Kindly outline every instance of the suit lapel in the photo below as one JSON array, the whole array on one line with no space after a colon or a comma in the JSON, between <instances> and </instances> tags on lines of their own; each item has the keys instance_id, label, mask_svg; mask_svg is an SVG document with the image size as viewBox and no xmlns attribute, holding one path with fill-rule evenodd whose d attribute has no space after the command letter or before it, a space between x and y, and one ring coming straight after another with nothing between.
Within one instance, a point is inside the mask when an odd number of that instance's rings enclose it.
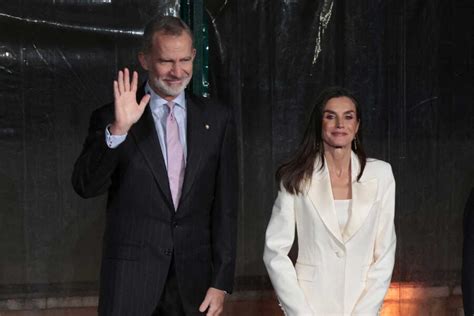
<instances>
[{"instance_id":1,"label":"suit lapel","mask_svg":"<svg viewBox=\"0 0 474 316\"><path fill-rule=\"evenodd\" d=\"M351 158L352 170L352 208L349 220L343 233L344 242L349 241L361 227L368 215L374 203L375 203L378 183L376 178L367 179L364 175L358 183L357 177L360 167L360 165L356 155L353 153Z\"/></svg>"},{"instance_id":2,"label":"suit lapel","mask_svg":"<svg viewBox=\"0 0 474 316\"><path fill-rule=\"evenodd\" d=\"M155 179L166 198L165 200L173 211L174 207L172 201L167 172L153 118L149 105L148 104L140 120L131 127L130 133L133 137L139 149L142 153L146 161L150 168ZM144 93L143 88L137 93L137 100L140 100Z\"/></svg>"},{"instance_id":3,"label":"suit lapel","mask_svg":"<svg viewBox=\"0 0 474 316\"><path fill-rule=\"evenodd\" d=\"M182 201L190 191L201 162L201 157L204 125L202 103L195 101L188 95L186 96L187 120L187 159L184 179L181 197Z\"/></svg>"},{"instance_id":4,"label":"suit lapel","mask_svg":"<svg viewBox=\"0 0 474 316\"><path fill-rule=\"evenodd\" d=\"M311 184L308 191L308 196L313 205L327 228L336 239L343 243L348 242L361 227L368 215L376 199L377 187L378 183L376 178L367 179L364 175L358 183L357 178L360 166L357 156L353 152L351 157L352 197L352 208L350 217L344 231L340 230L334 203L333 194L329 174L326 162L323 169L319 171L320 163L320 158L316 159L315 168L313 175Z\"/></svg>"},{"instance_id":5,"label":"suit lapel","mask_svg":"<svg viewBox=\"0 0 474 316\"><path fill-rule=\"evenodd\" d=\"M323 169L319 171L320 165L320 160L318 157L315 164L315 169L309 189L308 196L313 205L327 228L336 239L342 243L343 241L336 214L335 209L332 190L329 175L327 168L327 164L325 164Z\"/></svg>"}]
</instances>

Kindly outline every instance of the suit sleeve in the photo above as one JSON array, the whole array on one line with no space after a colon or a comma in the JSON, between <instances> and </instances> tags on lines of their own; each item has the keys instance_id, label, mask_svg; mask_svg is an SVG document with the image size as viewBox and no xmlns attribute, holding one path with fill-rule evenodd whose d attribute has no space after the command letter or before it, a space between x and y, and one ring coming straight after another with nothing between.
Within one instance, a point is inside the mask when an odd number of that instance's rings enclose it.
<instances>
[{"instance_id":1,"label":"suit sleeve","mask_svg":"<svg viewBox=\"0 0 474 316\"><path fill-rule=\"evenodd\" d=\"M237 157L236 134L232 115L228 112L223 138L221 145L218 168L216 176L216 182L215 197L212 212L212 242L213 264L212 287L231 293L233 289L236 254L237 222L238 194L238 172Z\"/></svg>"},{"instance_id":2,"label":"suit sleeve","mask_svg":"<svg viewBox=\"0 0 474 316\"><path fill-rule=\"evenodd\" d=\"M384 191L382 196L380 214L377 227L377 233L373 256L373 261L369 269L367 276L366 287L354 308L353 315L378 315L385 296L389 288L395 260L396 238L394 222L395 202L395 182L390 165L387 171L388 176L383 188Z\"/></svg>"},{"instance_id":3,"label":"suit sleeve","mask_svg":"<svg viewBox=\"0 0 474 316\"><path fill-rule=\"evenodd\" d=\"M105 129L112 119L112 114L108 114L106 108L95 110L91 117L88 131L88 135L83 146L82 151L74 166L72 177L72 184L74 189L80 196L85 198L97 196L106 192L111 183L111 177L118 163L119 152L119 148L113 149L108 147L105 141Z\"/></svg>"},{"instance_id":4,"label":"suit sleeve","mask_svg":"<svg viewBox=\"0 0 474 316\"><path fill-rule=\"evenodd\" d=\"M294 196L289 193L281 186L280 190L274 204L271 217L266 231L264 251L263 259L270 278L282 308L286 315L293 316L306 316L313 315L311 308L307 302L303 292L299 285L295 269L288 255L294 241L296 224L294 205Z\"/></svg>"}]
</instances>

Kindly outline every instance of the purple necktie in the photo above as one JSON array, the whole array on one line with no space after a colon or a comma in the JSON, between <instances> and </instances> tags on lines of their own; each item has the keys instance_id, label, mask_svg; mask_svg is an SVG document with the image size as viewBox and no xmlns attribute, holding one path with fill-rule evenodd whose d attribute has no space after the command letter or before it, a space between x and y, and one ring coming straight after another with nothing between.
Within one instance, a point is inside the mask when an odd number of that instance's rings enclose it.
<instances>
[{"instance_id":1,"label":"purple necktie","mask_svg":"<svg viewBox=\"0 0 474 316\"><path fill-rule=\"evenodd\" d=\"M169 113L167 117L166 126L167 163L168 175L171 192L174 206L177 211L184 177L184 157L182 145L179 136L179 128L174 113L174 102L169 101L167 105L169 109Z\"/></svg>"}]
</instances>

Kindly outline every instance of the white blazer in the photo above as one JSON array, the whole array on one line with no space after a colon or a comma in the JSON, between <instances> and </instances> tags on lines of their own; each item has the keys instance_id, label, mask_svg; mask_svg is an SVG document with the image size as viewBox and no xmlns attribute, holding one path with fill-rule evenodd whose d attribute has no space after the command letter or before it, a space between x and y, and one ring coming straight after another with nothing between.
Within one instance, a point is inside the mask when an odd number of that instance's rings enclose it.
<instances>
[{"instance_id":1,"label":"white blazer","mask_svg":"<svg viewBox=\"0 0 474 316\"><path fill-rule=\"evenodd\" d=\"M352 153L351 164L352 168L352 206L351 213L344 232L340 230L336 213L327 165L321 170L317 159L311 183L303 194L293 195L281 187L273 207L272 215L267 228L264 252L264 261L277 296L286 315L292 316L315 315L377 315L389 286L394 264L396 241L394 222L395 181L389 164L380 160L368 159L362 178L356 181L360 166L356 155ZM295 226L298 238L298 258L294 267L288 255L295 236Z\"/></svg>"}]
</instances>

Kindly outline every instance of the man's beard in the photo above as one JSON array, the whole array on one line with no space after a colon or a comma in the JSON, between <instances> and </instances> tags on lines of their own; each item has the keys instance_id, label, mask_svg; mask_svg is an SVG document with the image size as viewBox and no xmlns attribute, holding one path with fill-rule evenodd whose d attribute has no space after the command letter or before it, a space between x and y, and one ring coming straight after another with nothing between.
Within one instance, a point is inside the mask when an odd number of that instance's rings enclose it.
<instances>
[{"instance_id":1,"label":"man's beard","mask_svg":"<svg viewBox=\"0 0 474 316\"><path fill-rule=\"evenodd\" d=\"M162 93L167 96L172 96L174 97L179 95L186 87L189 83L191 79L191 75L188 76L184 78L179 78L182 80L182 84L178 86L172 87L166 84L166 81L163 80L163 78L154 78L153 82L156 89Z\"/></svg>"}]
</instances>

